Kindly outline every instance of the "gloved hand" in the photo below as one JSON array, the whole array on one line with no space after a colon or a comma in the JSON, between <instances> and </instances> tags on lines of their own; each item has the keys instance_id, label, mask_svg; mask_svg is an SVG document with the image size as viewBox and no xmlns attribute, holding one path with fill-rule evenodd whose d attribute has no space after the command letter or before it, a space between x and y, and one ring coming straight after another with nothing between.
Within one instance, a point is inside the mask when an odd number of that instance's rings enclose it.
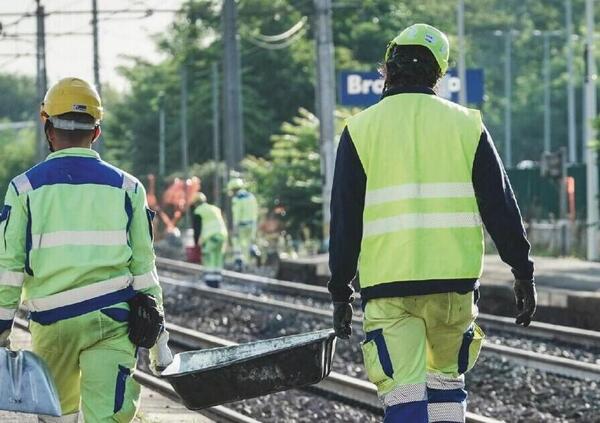
<instances>
[{"instance_id":1,"label":"gloved hand","mask_svg":"<svg viewBox=\"0 0 600 423\"><path fill-rule=\"evenodd\" d=\"M133 344L140 347L149 348L155 345L160 334L164 327L164 316L158 307L156 300L153 296L142 293L138 293L128 301L130 307L129 320L129 337Z\"/></svg>"},{"instance_id":2,"label":"gloved hand","mask_svg":"<svg viewBox=\"0 0 600 423\"><path fill-rule=\"evenodd\" d=\"M173 354L168 346L169 334L165 328L159 336L155 345L149 350L150 364L150 368L153 374L160 377L160 373L173 361Z\"/></svg>"},{"instance_id":3,"label":"gloved hand","mask_svg":"<svg viewBox=\"0 0 600 423\"><path fill-rule=\"evenodd\" d=\"M534 280L515 280L513 287L518 313L515 324L522 325L525 327L529 326L536 309L537 297Z\"/></svg>"},{"instance_id":4,"label":"gloved hand","mask_svg":"<svg viewBox=\"0 0 600 423\"><path fill-rule=\"evenodd\" d=\"M333 325L336 336L341 339L348 339L352 333L352 317L353 313L352 304L345 302L334 302L333 321Z\"/></svg>"},{"instance_id":5,"label":"gloved hand","mask_svg":"<svg viewBox=\"0 0 600 423\"><path fill-rule=\"evenodd\" d=\"M9 336L10 334L10 330L5 330L4 332L0 333L0 348L3 347L9 349L11 348Z\"/></svg>"}]
</instances>

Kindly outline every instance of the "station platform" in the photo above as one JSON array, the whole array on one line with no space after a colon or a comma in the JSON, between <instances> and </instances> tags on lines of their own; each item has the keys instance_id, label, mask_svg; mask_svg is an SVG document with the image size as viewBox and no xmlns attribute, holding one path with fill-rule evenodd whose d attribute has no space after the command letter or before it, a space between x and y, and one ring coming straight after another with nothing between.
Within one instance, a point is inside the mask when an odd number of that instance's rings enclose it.
<instances>
[{"instance_id":1,"label":"station platform","mask_svg":"<svg viewBox=\"0 0 600 423\"><path fill-rule=\"evenodd\" d=\"M537 286L577 291L600 291L600 263L587 261L575 258L534 257L536 282ZM329 278L328 255L323 254L302 258L285 258L281 260L278 278L284 280L289 280L318 285L324 285ZM485 255L484 272L482 278L482 283L512 283L513 277L509 266L502 262L499 255Z\"/></svg>"},{"instance_id":2,"label":"station platform","mask_svg":"<svg viewBox=\"0 0 600 423\"><path fill-rule=\"evenodd\" d=\"M535 319L543 322L600 331L600 321L597 317L597 312L600 308L600 263L571 258L534 257L536 282L538 293L538 306ZM509 266L502 262L498 255L486 255L481 283L479 307L481 312L512 317L515 312L514 296L512 286L514 280ZM324 287L330 277L327 254L298 259L282 259L277 277L283 280L290 280Z\"/></svg>"},{"instance_id":3,"label":"station platform","mask_svg":"<svg viewBox=\"0 0 600 423\"><path fill-rule=\"evenodd\" d=\"M163 422L178 423L209 423L213 421L198 413L188 410L182 405L151 390L142 385L141 408L133 422L140 423L159 423ZM0 411L0 422L7 423L37 423L38 420L36 415ZM11 337L12 349L30 349L30 337L29 333L18 328L14 328ZM84 422L81 414L78 422Z\"/></svg>"}]
</instances>

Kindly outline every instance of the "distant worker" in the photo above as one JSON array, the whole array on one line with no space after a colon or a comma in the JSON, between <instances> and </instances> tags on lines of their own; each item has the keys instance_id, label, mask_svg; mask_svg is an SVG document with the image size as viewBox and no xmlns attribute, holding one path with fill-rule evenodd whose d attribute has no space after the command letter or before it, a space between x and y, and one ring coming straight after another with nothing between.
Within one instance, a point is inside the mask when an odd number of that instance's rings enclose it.
<instances>
[{"instance_id":1,"label":"distant worker","mask_svg":"<svg viewBox=\"0 0 600 423\"><path fill-rule=\"evenodd\" d=\"M136 366L138 345L150 348L151 369L158 371L173 360L167 345L168 334L164 328L162 293L156 270L151 221L154 213L147 207L145 188L136 178L102 160L90 145L99 138L103 108L97 91L85 80L65 77L50 88L42 102L41 115L50 152L46 160L13 179L8 187L0 220L0 233L4 234L0 247L0 346L10 347L8 339L16 312L21 302L29 311L33 351L47 363L58 389L63 417L55 418L39 416L41 422L77 422L80 403L85 422L128 422L133 420L139 406L140 385L131 377Z\"/></svg>"},{"instance_id":2,"label":"distant worker","mask_svg":"<svg viewBox=\"0 0 600 423\"><path fill-rule=\"evenodd\" d=\"M214 288L218 288L222 280L222 271L224 263L224 254L226 249L228 234L226 225L220 208L207 203L206 196L202 193L197 193L194 203L195 207L193 212L194 216L193 221L194 241L194 245L201 245L202 249L202 262L205 268L204 280L207 285Z\"/></svg>"},{"instance_id":3,"label":"distant worker","mask_svg":"<svg viewBox=\"0 0 600 423\"><path fill-rule=\"evenodd\" d=\"M255 246L257 230L258 210L257 202L255 196L247 190L245 182L240 178L234 178L229 181L227 187L229 194L232 198L232 206L233 236L232 240L236 270L242 271L251 258L251 254Z\"/></svg>"},{"instance_id":4,"label":"distant worker","mask_svg":"<svg viewBox=\"0 0 600 423\"><path fill-rule=\"evenodd\" d=\"M351 335L352 315L352 279L356 276L358 264L366 339L362 346L364 361L369 380L375 384L385 409L384 422L465 422L466 394L463 375L475 365L484 335L476 324L478 292L484 257L484 224L495 243L502 259L512 267L518 312L516 324L529 325L535 310L536 298L530 249L515 198L501 161L477 110L468 109L437 96L433 89L448 68L449 44L446 35L430 25L416 24L404 30L388 45L382 71L385 81L382 99L375 105L350 118L342 134L337 152L331 204L330 265L332 275L329 287L334 305L334 328L338 337L347 338Z\"/></svg>"}]
</instances>

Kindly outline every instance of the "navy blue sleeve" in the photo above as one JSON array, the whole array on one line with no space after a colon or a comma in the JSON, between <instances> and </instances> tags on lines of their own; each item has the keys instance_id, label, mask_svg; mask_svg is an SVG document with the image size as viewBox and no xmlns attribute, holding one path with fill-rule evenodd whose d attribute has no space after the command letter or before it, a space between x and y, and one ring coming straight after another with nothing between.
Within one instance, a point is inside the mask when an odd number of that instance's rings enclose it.
<instances>
[{"instance_id":1,"label":"navy blue sleeve","mask_svg":"<svg viewBox=\"0 0 600 423\"><path fill-rule=\"evenodd\" d=\"M506 263L512 267L512 271L516 279L532 279L534 270L533 261L529 258L530 247L516 200L506 172L488 131L484 127L475 156L472 174L472 181L482 221L495 244L501 258Z\"/></svg>"},{"instance_id":2,"label":"navy blue sleeve","mask_svg":"<svg viewBox=\"0 0 600 423\"><path fill-rule=\"evenodd\" d=\"M354 144L347 128L345 128L339 142L337 153L331 199L331 212L329 254L329 265L331 272L331 279L328 286L333 302L351 302L354 290L350 284L356 275L362 237L364 204L366 185L366 176Z\"/></svg>"}]
</instances>

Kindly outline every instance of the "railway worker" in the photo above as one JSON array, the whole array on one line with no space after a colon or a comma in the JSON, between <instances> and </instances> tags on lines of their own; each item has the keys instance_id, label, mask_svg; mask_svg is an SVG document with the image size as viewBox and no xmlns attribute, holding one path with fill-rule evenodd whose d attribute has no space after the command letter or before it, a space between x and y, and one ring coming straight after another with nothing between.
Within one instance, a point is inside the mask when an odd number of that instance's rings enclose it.
<instances>
[{"instance_id":1,"label":"railway worker","mask_svg":"<svg viewBox=\"0 0 600 423\"><path fill-rule=\"evenodd\" d=\"M202 261L205 268L204 279L205 283L211 287L218 288L222 279L222 271L224 263L224 254L226 249L228 234L225 222L222 216L222 212L220 208L214 205L208 204L206 197L203 193L197 193L194 203L195 207L193 214L194 245L202 245Z\"/></svg>"},{"instance_id":2,"label":"railway worker","mask_svg":"<svg viewBox=\"0 0 600 423\"><path fill-rule=\"evenodd\" d=\"M254 195L247 190L244 180L238 177L232 179L228 182L227 189L229 194L232 198L232 211L233 233L232 241L234 253L236 270L243 271L244 267L250 260L251 251L254 251L254 245L256 238L257 230L258 210L257 201Z\"/></svg>"},{"instance_id":3,"label":"railway worker","mask_svg":"<svg viewBox=\"0 0 600 423\"><path fill-rule=\"evenodd\" d=\"M47 363L58 390L63 416L59 418L39 416L42 422L77 422L80 405L86 422L132 422L139 405L140 386L131 376L136 365L138 345L150 348L151 367L156 371L172 362L162 308L162 293L157 276L152 240L152 211L147 208L145 189L136 178L102 160L90 147L99 137L103 110L100 97L93 86L81 79L68 77L59 81L48 90L41 106L41 116L50 153L45 160L12 180L7 191L0 221L0 346L8 346L13 319L20 302L30 311L30 328L33 350Z\"/></svg>"},{"instance_id":4,"label":"railway worker","mask_svg":"<svg viewBox=\"0 0 600 423\"><path fill-rule=\"evenodd\" d=\"M388 45L382 69L385 81L382 99L375 105L350 118L342 134L337 153L331 205L330 258L331 277L329 287L334 305L334 328L339 338L348 338L351 333L352 293L351 281L359 268L366 338L362 345L364 362L369 379L377 386L379 396L385 408L384 422L464 422L467 402L463 376L476 362L484 334L476 324L478 291L484 255L483 224L487 228L503 260L512 267L518 312L516 323L528 326L535 311L536 299L530 248L512 189L489 133L483 125L479 111L465 108L437 96L433 89L448 68L449 44L446 35L430 25L416 24L404 30Z\"/></svg>"}]
</instances>

